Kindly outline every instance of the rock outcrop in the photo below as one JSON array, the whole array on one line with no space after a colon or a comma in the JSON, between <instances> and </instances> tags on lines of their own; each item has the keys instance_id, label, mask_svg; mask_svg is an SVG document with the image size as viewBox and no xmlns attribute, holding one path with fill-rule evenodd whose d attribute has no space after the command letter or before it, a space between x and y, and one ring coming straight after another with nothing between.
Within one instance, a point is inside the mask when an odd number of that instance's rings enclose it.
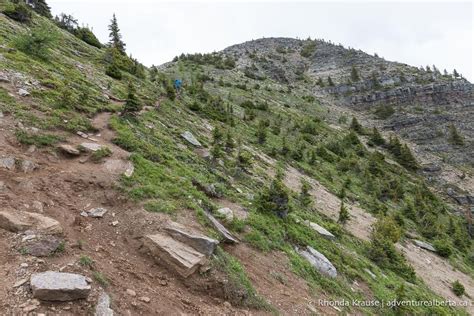
<instances>
[{"instance_id":1,"label":"rock outcrop","mask_svg":"<svg viewBox=\"0 0 474 316\"><path fill-rule=\"evenodd\" d=\"M166 227L165 229L169 235L173 237L174 239L179 241L188 245L207 256L210 256L214 251L219 242L216 240L199 234L187 232L186 230L175 223L173 223Z\"/></svg>"},{"instance_id":2,"label":"rock outcrop","mask_svg":"<svg viewBox=\"0 0 474 316\"><path fill-rule=\"evenodd\" d=\"M205 212L206 217L207 217L213 226L223 237L223 242L228 243L239 243L239 240L234 236L216 219L209 212Z\"/></svg>"}]
</instances>

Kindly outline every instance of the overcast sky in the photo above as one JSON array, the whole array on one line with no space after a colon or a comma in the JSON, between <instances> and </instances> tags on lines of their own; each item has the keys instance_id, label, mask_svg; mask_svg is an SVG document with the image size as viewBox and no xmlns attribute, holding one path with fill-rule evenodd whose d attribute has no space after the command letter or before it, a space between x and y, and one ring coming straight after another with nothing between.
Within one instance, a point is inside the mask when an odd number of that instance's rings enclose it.
<instances>
[{"instance_id":1,"label":"overcast sky","mask_svg":"<svg viewBox=\"0 0 474 316\"><path fill-rule=\"evenodd\" d=\"M356 1L338 2L319 2L307 1L301 2L267 1L261 2L227 1L223 0L212 2L196 1L186 2L174 1L170 2L146 0L48 0L54 15L63 12L74 15L81 23L90 25L103 43L108 41L108 26L112 13L116 14L128 52L148 66L163 63L182 53L208 52L217 51L234 44L263 37L277 37L322 38L371 53L376 52L387 59L402 62L416 66L435 65L442 70L446 68L450 73L455 68L472 82L473 76L473 2L386 2L382 1L360 2Z\"/></svg>"}]
</instances>

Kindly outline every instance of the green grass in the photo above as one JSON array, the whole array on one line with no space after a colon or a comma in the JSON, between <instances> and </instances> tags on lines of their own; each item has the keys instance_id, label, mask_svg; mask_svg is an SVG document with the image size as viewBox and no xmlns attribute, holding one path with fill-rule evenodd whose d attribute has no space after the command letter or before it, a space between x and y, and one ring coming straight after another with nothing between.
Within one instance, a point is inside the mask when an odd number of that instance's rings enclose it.
<instances>
[{"instance_id":1,"label":"green grass","mask_svg":"<svg viewBox=\"0 0 474 316\"><path fill-rule=\"evenodd\" d=\"M85 255L81 255L78 261L78 263L82 266L91 268L93 265L94 261L89 256Z\"/></svg>"},{"instance_id":2,"label":"green grass","mask_svg":"<svg viewBox=\"0 0 474 316\"><path fill-rule=\"evenodd\" d=\"M32 134L27 132L23 130L17 130L15 134L17 139L21 144L28 145L34 145L40 147L41 147L51 146L59 142L61 139L60 137L55 135L49 134Z\"/></svg>"},{"instance_id":3,"label":"green grass","mask_svg":"<svg viewBox=\"0 0 474 316\"><path fill-rule=\"evenodd\" d=\"M109 282L106 276L100 272L96 271L94 273L93 271L93 276L96 281L103 287L105 288L109 286Z\"/></svg>"}]
</instances>

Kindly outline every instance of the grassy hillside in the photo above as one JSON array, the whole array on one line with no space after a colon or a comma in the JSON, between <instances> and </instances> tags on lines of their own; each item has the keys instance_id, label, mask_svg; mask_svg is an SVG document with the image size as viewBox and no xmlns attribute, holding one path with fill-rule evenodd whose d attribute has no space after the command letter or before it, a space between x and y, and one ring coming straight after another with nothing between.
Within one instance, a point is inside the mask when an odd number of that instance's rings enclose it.
<instances>
[{"instance_id":1,"label":"grassy hillside","mask_svg":"<svg viewBox=\"0 0 474 316\"><path fill-rule=\"evenodd\" d=\"M334 115L332 108L314 96L309 85L291 85L268 78L253 77L235 67L235 61L220 54L183 56L161 67L149 69L107 47L93 47L49 20L34 13L31 23L20 23L0 14L0 72L9 78L0 87L0 111L29 128L13 130L19 142L54 151L54 145L78 132L93 132L92 119L100 112L112 112L109 124L115 133L114 144L131 153L130 160L136 169L131 177L122 177L116 189L133 203L152 213L163 213L171 219L191 216L212 236L219 238L203 214L206 210L216 214L220 198L247 209L248 216L227 222L226 226L245 243L264 255L281 250L288 259L290 270L308 283L314 298L323 297L334 300L442 300L417 274L394 244L409 242L408 235L428 241L456 267L469 276L474 276L474 262L470 255L472 248L465 221L454 213L454 209L434 192L417 172L418 165L411 152L394 138L381 140L376 131L362 127L350 116L341 115L338 127L328 123L328 116ZM240 298L230 296L231 304L278 313L278 309L256 291L245 270L245 261L239 262L230 246L216 252L214 269L221 269L244 295ZM368 314L464 314L463 309L441 306L387 307L342 306L340 311ZM324 254L336 267L339 277L332 279L319 273L294 249L309 246ZM318 198L310 194L316 183L320 183L349 213L349 221L328 216ZM351 233L352 207L359 207L377 220L374 232L366 232L369 239L361 239ZM131 83L136 89L136 96L143 110L133 115L123 115L124 100L130 100L128 87ZM336 236L336 240L327 240L303 223L307 220L323 226ZM48 38L41 54L23 44L32 37ZM292 169L317 182L303 181L291 187L288 178ZM180 135L190 131L204 146L199 150L187 143ZM184 87L177 96L170 84L176 78L183 79ZM117 66L121 80L106 74L112 65ZM213 186L216 195L205 194L201 187ZM20 88L26 90L30 96L18 98ZM356 289L354 284L365 284L364 290Z\"/></svg>"}]
</instances>

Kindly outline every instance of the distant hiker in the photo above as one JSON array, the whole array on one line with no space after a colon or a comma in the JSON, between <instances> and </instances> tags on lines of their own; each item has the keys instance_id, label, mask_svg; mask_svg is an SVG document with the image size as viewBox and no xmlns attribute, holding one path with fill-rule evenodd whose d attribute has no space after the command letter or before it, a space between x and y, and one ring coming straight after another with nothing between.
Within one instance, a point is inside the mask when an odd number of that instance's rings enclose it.
<instances>
[{"instance_id":1,"label":"distant hiker","mask_svg":"<svg viewBox=\"0 0 474 316\"><path fill-rule=\"evenodd\" d=\"M175 79L174 84L175 90L176 88L177 93L179 93L182 86L182 81L179 79Z\"/></svg>"}]
</instances>

